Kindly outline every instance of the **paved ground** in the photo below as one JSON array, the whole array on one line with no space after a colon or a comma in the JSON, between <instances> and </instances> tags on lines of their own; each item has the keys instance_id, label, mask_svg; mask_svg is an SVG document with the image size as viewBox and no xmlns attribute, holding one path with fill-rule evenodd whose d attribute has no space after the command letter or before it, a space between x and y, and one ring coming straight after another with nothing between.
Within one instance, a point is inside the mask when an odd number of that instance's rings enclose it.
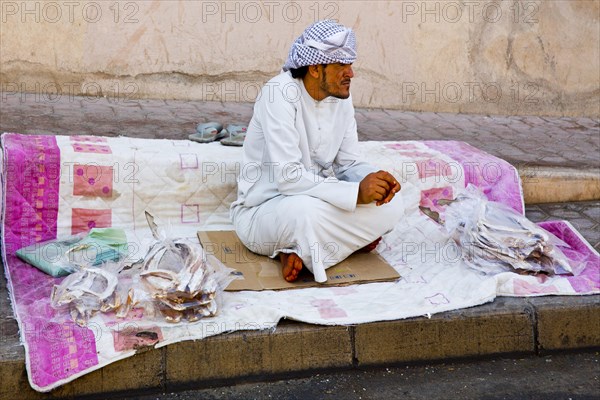
<instances>
[{"instance_id":1,"label":"paved ground","mask_svg":"<svg viewBox=\"0 0 600 400\"><path fill-rule=\"evenodd\" d=\"M600 172L600 119L582 118L561 118L518 116L495 116L409 112L377 109L356 109L356 116L360 140L462 140L517 165L567 167ZM252 104L162 100L129 100L125 98L94 98L61 96L53 99L46 95L34 94L5 94L0 97L0 132L14 132L30 134L62 134L66 135L87 134L113 136L121 135L134 137L183 139L193 132L198 122L217 121L224 123L248 123L252 114ZM573 223L597 250L600 245L600 202L528 206L528 215L532 220L567 219Z\"/></svg>"},{"instance_id":2,"label":"paved ground","mask_svg":"<svg viewBox=\"0 0 600 400\"><path fill-rule=\"evenodd\" d=\"M495 116L431 113L421 113L375 109L356 109L356 116L360 140L462 140L517 165L528 165L600 169L600 120L587 118L559 118L520 116ZM19 94L13 95L4 93L0 99L0 132L6 131L33 134L93 134L111 136L119 135L136 137L182 139L194 131L198 122L217 121L224 123L248 123L252 114L252 104L162 100L128 100L124 98L92 98L63 96L53 100L48 95L32 94Z\"/></svg>"},{"instance_id":3,"label":"paved ground","mask_svg":"<svg viewBox=\"0 0 600 400\"><path fill-rule=\"evenodd\" d=\"M596 250L600 252L600 201L589 201L591 202L562 203L531 205L526 205L526 215L531 221L538 222L549 220L569 220L573 225Z\"/></svg>"},{"instance_id":4,"label":"paved ground","mask_svg":"<svg viewBox=\"0 0 600 400\"><path fill-rule=\"evenodd\" d=\"M282 399L308 398L381 399L469 398L488 399L514 398L549 399L585 399L600 398L590 387L599 387L598 353L588 353L546 358L481 360L473 363L394 368L364 371L351 371L280 382L244 385L163 396L131 397L146 400L158 398L171 399L231 398ZM567 167L600 173L600 120L587 118L508 117L473 115L403 112L392 110L356 109L360 140L462 140L517 165ZM14 132L30 134L83 134L156 138L185 139L199 122L248 123L252 113L252 104L152 100L92 99L64 96L56 101L33 95L0 95L0 132ZM534 221L553 219L568 219L596 249L600 251L600 201L564 204L527 205L527 216ZM10 306L5 298L5 280L0 273L0 328L5 337L16 345L16 324L10 318Z\"/></svg>"},{"instance_id":5,"label":"paved ground","mask_svg":"<svg viewBox=\"0 0 600 400\"><path fill-rule=\"evenodd\" d=\"M499 358L469 362L417 365L365 370L354 370L321 374L305 378L262 383L249 383L228 387L172 392L143 396L128 397L123 400L162 400L237 399L269 400L273 399L292 400L327 399L362 400L386 399L423 400L440 399L517 400L521 399L558 400L600 399L600 357L598 352L575 354L559 354L543 357L515 358Z\"/></svg>"}]
</instances>

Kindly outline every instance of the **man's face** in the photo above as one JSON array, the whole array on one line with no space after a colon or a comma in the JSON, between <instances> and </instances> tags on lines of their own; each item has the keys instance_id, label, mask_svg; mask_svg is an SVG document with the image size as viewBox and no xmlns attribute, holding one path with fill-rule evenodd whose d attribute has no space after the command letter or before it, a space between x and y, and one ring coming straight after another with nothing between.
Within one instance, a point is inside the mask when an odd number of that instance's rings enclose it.
<instances>
[{"instance_id":1,"label":"man's face","mask_svg":"<svg viewBox=\"0 0 600 400\"><path fill-rule=\"evenodd\" d=\"M347 99L350 95L350 87L351 79L354 75L352 67L352 64L344 64L336 63L334 64L329 64L321 66L322 70L321 78L319 85L320 90L326 93L326 96L331 96L342 99Z\"/></svg>"}]
</instances>

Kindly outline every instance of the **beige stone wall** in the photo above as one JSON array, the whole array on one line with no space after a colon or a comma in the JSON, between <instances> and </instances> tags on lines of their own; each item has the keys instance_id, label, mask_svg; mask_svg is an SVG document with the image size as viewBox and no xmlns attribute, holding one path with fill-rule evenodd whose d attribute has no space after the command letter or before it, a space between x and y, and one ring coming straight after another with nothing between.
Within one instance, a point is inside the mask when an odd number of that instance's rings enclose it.
<instances>
[{"instance_id":1,"label":"beige stone wall","mask_svg":"<svg viewBox=\"0 0 600 400\"><path fill-rule=\"evenodd\" d=\"M4 96L22 96L18 92L28 92L40 101L51 99L57 91L63 96L74 94L102 95L121 100L140 97L234 101L253 101L259 87L280 69L291 43L309 23L329 16L356 29L359 48L352 90L356 106L447 112L589 116L600 116L600 0L491 1L481 0L399 1L190 1L186 0L88 1L16 1L0 0L0 77Z\"/></svg>"}]
</instances>

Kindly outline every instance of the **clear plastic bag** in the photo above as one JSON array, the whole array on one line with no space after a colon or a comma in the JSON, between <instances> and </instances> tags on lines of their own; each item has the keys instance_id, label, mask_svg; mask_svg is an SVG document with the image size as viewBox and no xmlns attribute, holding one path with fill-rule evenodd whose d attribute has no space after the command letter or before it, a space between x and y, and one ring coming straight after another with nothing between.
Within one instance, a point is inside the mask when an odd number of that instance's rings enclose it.
<instances>
[{"instance_id":1,"label":"clear plastic bag","mask_svg":"<svg viewBox=\"0 0 600 400\"><path fill-rule=\"evenodd\" d=\"M122 298L118 289L119 283L118 273L123 267L124 263L107 262L100 266L83 265L73 267L77 270L68 276L58 285L54 285L51 295L51 305L58 309L67 309L75 323L81 326L85 326L90 318L99 312L111 312L116 310L122 305Z\"/></svg>"},{"instance_id":2,"label":"clear plastic bag","mask_svg":"<svg viewBox=\"0 0 600 400\"><path fill-rule=\"evenodd\" d=\"M144 315L150 317L162 316L166 322L177 323L183 320L193 322L202 318L216 316L220 307L220 298L222 293L232 280L237 279L232 273L233 269L227 267L214 257L207 255L200 243L184 238L178 238L174 235L169 233L159 233L158 227L154 222L154 218L147 212L146 217L153 235L156 240L151 246L139 268L138 278L133 279L137 282L133 287L133 296L145 300ZM137 307L137 303L133 301L131 307Z\"/></svg>"},{"instance_id":3,"label":"clear plastic bag","mask_svg":"<svg viewBox=\"0 0 600 400\"><path fill-rule=\"evenodd\" d=\"M56 308L67 308L73 319L79 326L85 326L90 318L99 312L112 313L118 318L124 318L134 312L136 317L151 321L159 320L175 323L185 320L193 322L199 319L216 315L220 307L220 296L231 281L238 278L232 274L234 270L225 266L215 257L207 255L200 244L184 238L169 237L158 233L158 227L153 223L153 219L150 215L148 219L155 241L142 261L126 266L125 262L107 262L98 267L94 267L89 264L81 266L75 265L75 271L59 284L54 286L51 297L51 305Z\"/></svg>"},{"instance_id":4,"label":"clear plastic bag","mask_svg":"<svg viewBox=\"0 0 600 400\"><path fill-rule=\"evenodd\" d=\"M124 230L113 228L94 228L88 232L66 237L33 244L29 246L19 249L16 253L18 257L48 274L55 277L65 276L78 269L76 266L87 265L99 265L108 261L116 261L127 256L127 238Z\"/></svg>"},{"instance_id":5,"label":"clear plastic bag","mask_svg":"<svg viewBox=\"0 0 600 400\"><path fill-rule=\"evenodd\" d=\"M445 215L445 226L461 249L463 259L470 267L489 274L493 274L507 271L555 274L577 274L581 271L578 265L572 265L558 246L570 247L562 241L504 204L490 201L475 187L470 185L459 194L454 202L447 207Z\"/></svg>"},{"instance_id":6,"label":"clear plastic bag","mask_svg":"<svg viewBox=\"0 0 600 400\"><path fill-rule=\"evenodd\" d=\"M200 244L183 238L173 239L166 238L155 242L145 259L140 272L140 279L146 291L154 301L154 306L167 322L175 323L185 320L192 322L202 318L216 315L220 306L219 302L222 291L237 277L231 274L234 270L227 267L214 257L207 255Z\"/></svg>"}]
</instances>

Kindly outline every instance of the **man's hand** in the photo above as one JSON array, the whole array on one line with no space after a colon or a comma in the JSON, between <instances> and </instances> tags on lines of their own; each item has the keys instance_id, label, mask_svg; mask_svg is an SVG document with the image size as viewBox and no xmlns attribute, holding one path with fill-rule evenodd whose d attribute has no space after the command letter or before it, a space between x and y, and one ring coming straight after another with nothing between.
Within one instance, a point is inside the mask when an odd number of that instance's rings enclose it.
<instances>
[{"instance_id":1,"label":"man's hand","mask_svg":"<svg viewBox=\"0 0 600 400\"><path fill-rule=\"evenodd\" d=\"M358 195L357 204L368 204L375 201L377 206L380 206L389 202L390 202L401 187L400 183L388 172L380 170L380 171L369 174L360 182Z\"/></svg>"}]
</instances>

